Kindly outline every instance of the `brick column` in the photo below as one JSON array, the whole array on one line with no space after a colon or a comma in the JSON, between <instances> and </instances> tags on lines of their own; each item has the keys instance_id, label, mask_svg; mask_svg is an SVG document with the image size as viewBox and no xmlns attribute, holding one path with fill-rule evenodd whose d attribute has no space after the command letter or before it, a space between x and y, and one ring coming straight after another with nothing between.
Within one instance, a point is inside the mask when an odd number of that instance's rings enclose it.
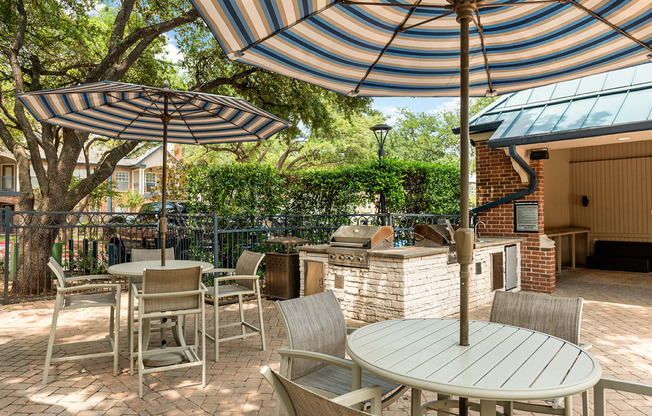
<instances>
[{"instance_id":1,"label":"brick column","mask_svg":"<svg viewBox=\"0 0 652 416\"><path fill-rule=\"evenodd\" d=\"M480 228L481 236L498 237L517 237L522 239L521 250L521 286L523 290L535 291L548 293L555 290L555 253L554 248L540 248L540 234L544 234L544 181L543 160L535 160L530 163L538 178L538 187L533 193L516 201L538 201L539 215L539 233L514 233L514 210L513 201L482 212L478 215L478 219L486 224L486 228ZM476 146L476 181L477 205L480 206L526 188L528 184L522 183L519 174L514 170L510 157L506 155L503 149L488 149L486 141L477 141Z\"/></svg>"}]
</instances>

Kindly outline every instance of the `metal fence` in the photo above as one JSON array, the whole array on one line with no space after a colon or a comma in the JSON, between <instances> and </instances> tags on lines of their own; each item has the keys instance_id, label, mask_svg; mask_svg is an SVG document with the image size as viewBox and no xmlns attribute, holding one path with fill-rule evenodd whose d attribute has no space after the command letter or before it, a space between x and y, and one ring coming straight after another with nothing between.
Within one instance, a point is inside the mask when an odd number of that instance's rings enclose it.
<instances>
[{"instance_id":1,"label":"metal fence","mask_svg":"<svg viewBox=\"0 0 652 416\"><path fill-rule=\"evenodd\" d=\"M54 257L70 276L105 273L110 265L129 261L131 248L159 248L160 237L157 226L157 216L151 214L74 212L14 212L7 208L2 212L3 239L0 250L4 275L1 300L5 303L54 296L53 276L46 267L50 256ZM459 222L459 216L419 214L284 215L248 217L222 217L215 214L170 214L168 218L169 230L166 236L166 246L175 248L175 258L212 262L217 267L234 267L242 250L267 251L266 240L276 236L296 236L309 240L311 244L326 243L331 234L342 225L393 225L395 233L395 244L399 246L412 244L414 239L413 230L416 224L438 224L448 219L453 223Z\"/></svg>"}]
</instances>

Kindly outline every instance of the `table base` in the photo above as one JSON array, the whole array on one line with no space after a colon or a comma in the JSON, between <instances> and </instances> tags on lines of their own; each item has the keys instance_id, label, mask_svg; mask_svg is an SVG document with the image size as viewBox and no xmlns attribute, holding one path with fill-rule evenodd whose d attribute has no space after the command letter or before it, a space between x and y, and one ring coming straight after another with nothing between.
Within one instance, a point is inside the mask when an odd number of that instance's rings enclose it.
<instances>
[{"instance_id":1,"label":"table base","mask_svg":"<svg viewBox=\"0 0 652 416\"><path fill-rule=\"evenodd\" d=\"M143 360L144 364L150 367L158 367L167 366L179 363L183 361L185 357L184 353L174 352L165 352L164 349L161 353L151 357Z\"/></svg>"}]
</instances>

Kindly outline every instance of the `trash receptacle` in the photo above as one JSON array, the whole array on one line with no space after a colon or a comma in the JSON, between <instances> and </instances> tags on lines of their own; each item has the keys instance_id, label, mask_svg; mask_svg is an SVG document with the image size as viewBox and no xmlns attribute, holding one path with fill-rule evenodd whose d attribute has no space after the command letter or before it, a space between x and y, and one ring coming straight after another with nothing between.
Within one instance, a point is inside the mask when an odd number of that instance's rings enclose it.
<instances>
[{"instance_id":1,"label":"trash receptacle","mask_svg":"<svg viewBox=\"0 0 652 416\"><path fill-rule=\"evenodd\" d=\"M291 251L298 245L309 243L309 241L298 237L274 237L266 241L267 249L265 260L266 265L265 286L265 294L268 298L285 299L289 299L299 297L300 289L299 253ZM276 250L274 246L284 246L284 251Z\"/></svg>"}]
</instances>

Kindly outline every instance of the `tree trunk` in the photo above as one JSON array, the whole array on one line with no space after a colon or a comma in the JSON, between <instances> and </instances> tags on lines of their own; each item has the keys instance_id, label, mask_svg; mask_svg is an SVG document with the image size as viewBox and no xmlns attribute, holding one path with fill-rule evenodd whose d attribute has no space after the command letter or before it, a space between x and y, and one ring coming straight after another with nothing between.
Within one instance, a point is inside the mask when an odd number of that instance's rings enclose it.
<instances>
[{"instance_id":1,"label":"tree trunk","mask_svg":"<svg viewBox=\"0 0 652 416\"><path fill-rule=\"evenodd\" d=\"M52 295L52 274L46 264L51 255L53 246L59 231L59 227L63 222L63 215L31 214L21 225L32 227L22 229L17 243L19 252L17 269L12 286L12 293L16 296L22 298L27 297Z\"/></svg>"}]
</instances>

